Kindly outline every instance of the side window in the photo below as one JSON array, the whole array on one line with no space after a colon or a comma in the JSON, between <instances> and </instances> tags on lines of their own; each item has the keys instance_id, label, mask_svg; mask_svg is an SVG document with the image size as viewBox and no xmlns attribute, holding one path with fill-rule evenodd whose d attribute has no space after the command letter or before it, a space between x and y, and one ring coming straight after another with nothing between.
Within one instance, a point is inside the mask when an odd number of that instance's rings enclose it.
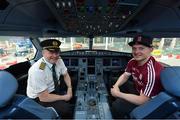
<instances>
[{"instance_id":1,"label":"side window","mask_svg":"<svg viewBox=\"0 0 180 120\"><path fill-rule=\"evenodd\" d=\"M180 66L180 38L155 38L153 41L154 51L152 53L153 56L159 61L167 64L171 66Z\"/></svg>"},{"instance_id":2,"label":"side window","mask_svg":"<svg viewBox=\"0 0 180 120\"><path fill-rule=\"evenodd\" d=\"M32 43L29 39L28 37L24 37L10 36L0 36L0 69L4 69L12 65L22 62L27 61L29 59L30 59L34 58L36 51L36 50Z\"/></svg>"}]
</instances>

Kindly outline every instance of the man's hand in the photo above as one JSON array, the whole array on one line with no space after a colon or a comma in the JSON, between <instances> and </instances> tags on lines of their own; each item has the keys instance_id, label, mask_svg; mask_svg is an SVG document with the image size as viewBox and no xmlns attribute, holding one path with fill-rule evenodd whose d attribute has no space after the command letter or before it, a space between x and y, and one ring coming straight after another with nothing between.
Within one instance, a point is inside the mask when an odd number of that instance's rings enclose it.
<instances>
[{"instance_id":1,"label":"man's hand","mask_svg":"<svg viewBox=\"0 0 180 120\"><path fill-rule=\"evenodd\" d=\"M117 97L121 96L120 95L120 91L119 87L113 86L113 88L111 88L111 92L112 96Z\"/></svg>"},{"instance_id":2,"label":"man's hand","mask_svg":"<svg viewBox=\"0 0 180 120\"><path fill-rule=\"evenodd\" d=\"M68 101L73 97L67 94L65 95L63 95L63 100Z\"/></svg>"}]
</instances>

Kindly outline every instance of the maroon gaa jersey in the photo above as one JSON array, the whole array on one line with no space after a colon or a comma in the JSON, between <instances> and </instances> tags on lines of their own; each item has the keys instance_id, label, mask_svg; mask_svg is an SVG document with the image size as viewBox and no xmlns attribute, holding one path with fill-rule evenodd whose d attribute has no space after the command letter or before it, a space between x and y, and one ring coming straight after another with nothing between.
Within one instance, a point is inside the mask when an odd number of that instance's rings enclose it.
<instances>
[{"instance_id":1,"label":"maroon gaa jersey","mask_svg":"<svg viewBox=\"0 0 180 120\"><path fill-rule=\"evenodd\" d=\"M138 66L138 62L133 59L131 59L128 63L127 68L126 66L125 72L127 72L131 74L133 78L134 84L135 82L135 87L140 94L141 90L142 92L145 96L152 97L158 94L162 89L162 87L160 79L160 73L163 68L164 67L151 56L147 62L143 65L142 66Z\"/></svg>"}]
</instances>

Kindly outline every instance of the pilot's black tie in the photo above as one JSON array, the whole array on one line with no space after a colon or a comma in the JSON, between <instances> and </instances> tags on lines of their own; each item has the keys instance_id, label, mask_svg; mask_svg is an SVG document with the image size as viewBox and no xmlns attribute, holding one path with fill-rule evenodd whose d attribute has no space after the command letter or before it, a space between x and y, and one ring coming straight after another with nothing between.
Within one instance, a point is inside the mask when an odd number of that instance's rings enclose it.
<instances>
[{"instance_id":1,"label":"pilot's black tie","mask_svg":"<svg viewBox=\"0 0 180 120\"><path fill-rule=\"evenodd\" d=\"M58 80L56 74L55 68L55 64L53 64L52 68L52 72L54 84L55 88L55 92L58 92L59 91L58 86Z\"/></svg>"}]
</instances>

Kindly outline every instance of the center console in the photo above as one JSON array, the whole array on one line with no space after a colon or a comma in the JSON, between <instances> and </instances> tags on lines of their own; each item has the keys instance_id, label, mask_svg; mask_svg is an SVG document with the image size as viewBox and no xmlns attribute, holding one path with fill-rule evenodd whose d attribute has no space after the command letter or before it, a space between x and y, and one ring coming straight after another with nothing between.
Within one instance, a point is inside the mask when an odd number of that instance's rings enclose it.
<instances>
[{"instance_id":1,"label":"center console","mask_svg":"<svg viewBox=\"0 0 180 120\"><path fill-rule=\"evenodd\" d=\"M112 101L110 94L110 89L114 83L115 83L119 76L119 75L123 73L126 65L128 61L132 58L130 53L117 52L113 51L103 50L75 50L71 51L61 52L61 56L63 59L65 64L71 72L71 76L72 80L75 84L74 89L75 87L74 93L76 99L75 102L74 118L77 119L112 119L109 103L113 102Z\"/></svg>"},{"instance_id":2,"label":"center console","mask_svg":"<svg viewBox=\"0 0 180 120\"><path fill-rule=\"evenodd\" d=\"M104 81L103 80L103 72L101 68L103 67L103 64L101 59L87 58L82 58L80 59L79 60L79 67L80 67L78 75L79 75L77 88L76 93L77 99L75 109L75 119L112 119L112 117L108 103L107 96L108 95L107 92Z\"/></svg>"}]
</instances>

